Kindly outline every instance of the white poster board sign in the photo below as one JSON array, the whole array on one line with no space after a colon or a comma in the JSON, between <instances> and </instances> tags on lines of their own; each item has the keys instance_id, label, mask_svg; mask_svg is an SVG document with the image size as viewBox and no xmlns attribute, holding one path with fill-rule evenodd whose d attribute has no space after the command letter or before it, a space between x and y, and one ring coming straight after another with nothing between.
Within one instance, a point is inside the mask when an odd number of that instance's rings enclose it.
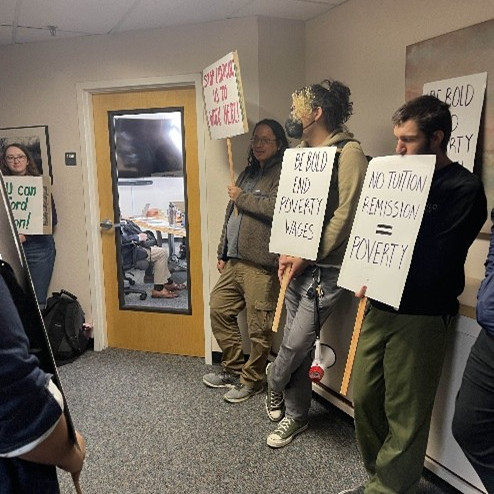
<instances>
[{"instance_id":1,"label":"white poster board sign","mask_svg":"<svg viewBox=\"0 0 494 494\"><path fill-rule=\"evenodd\" d=\"M338 285L352 291L358 291L363 286L367 286L367 296L396 308L399 307L410 265L415 243L421 223L429 192L436 160L435 155L396 155L376 158L370 162L366 175L348 245L338 280Z\"/></svg>"},{"instance_id":2,"label":"white poster board sign","mask_svg":"<svg viewBox=\"0 0 494 494\"><path fill-rule=\"evenodd\" d=\"M316 260L326 207L334 160L337 148L332 147L286 149L284 156L271 232L269 248L270 252L291 255L311 260Z\"/></svg>"},{"instance_id":3,"label":"white poster board sign","mask_svg":"<svg viewBox=\"0 0 494 494\"><path fill-rule=\"evenodd\" d=\"M37 176L4 176L4 180L6 189L14 219L18 232L22 234L52 234L51 186L49 177Z\"/></svg>"},{"instance_id":4,"label":"white poster board sign","mask_svg":"<svg viewBox=\"0 0 494 494\"><path fill-rule=\"evenodd\" d=\"M447 151L450 159L457 161L469 170L473 171L476 150L482 110L485 95L487 72L428 83L424 84L423 93L432 95L450 105L450 110L452 117L452 132Z\"/></svg>"},{"instance_id":5,"label":"white poster board sign","mask_svg":"<svg viewBox=\"0 0 494 494\"><path fill-rule=\"evenodd\" d=\"M245 108L237 51L228 54L213 64L204 69L202 78L206 117L211 139L219 139L242 134L248 131L248 126Z\"/></svg>"}]
</instances>

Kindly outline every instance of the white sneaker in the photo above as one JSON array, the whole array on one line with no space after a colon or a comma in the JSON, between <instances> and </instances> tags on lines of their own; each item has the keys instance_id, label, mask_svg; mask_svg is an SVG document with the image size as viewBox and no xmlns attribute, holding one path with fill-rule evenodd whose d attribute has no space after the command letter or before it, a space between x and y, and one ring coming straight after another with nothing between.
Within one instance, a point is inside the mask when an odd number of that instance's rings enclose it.
<instances>
[{"instance_id":1,"label":"white sneaker","mask_svg":"<svg viewBox=\"0 0 494 494\"><path fill-rule=\"evenodd\" d=\"M308 421L303 422L301 421L297 421L289 417L284 417L276 428L267 438L267 443L270 447L277 448L283 447L291 442L295 436L306 430L308 427Z\"/></svg>"}]
</instances>

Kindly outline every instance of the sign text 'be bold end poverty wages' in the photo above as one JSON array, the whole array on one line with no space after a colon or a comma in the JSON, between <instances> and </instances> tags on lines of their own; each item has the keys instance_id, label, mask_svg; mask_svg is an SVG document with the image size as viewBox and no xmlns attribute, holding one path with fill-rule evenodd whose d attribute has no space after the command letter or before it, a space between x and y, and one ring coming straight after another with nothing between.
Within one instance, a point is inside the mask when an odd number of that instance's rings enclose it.
<instances>
[{"instance_id":1,"label":"sign text 'be bold end poverty wages'","mask_svg":"<svg viewBox=\"0 0 494 494\"><path fill-rule=\"evenodd\" d=\"M348 245L337 285L356 292L363 286L367 286L367 296L396 308L399 307L408 273L415 244L427 201L435 165L435 155L397 155L375 158L370 162L366 175Z\"/></svg>"},{"instance_id":2,"label":"sign text 'be bold end poverty wages'","mask_svg":"<svg viewBox=\"0 0 494 494\"><path fill-rule=\"evenodd\" d=\"M271 252L296 256L311 260L315 260L317 256L326 207L336 147L323 147L319 148L298 148L285 151L273 219L269 248Z\"/></svg>"}]
</instances>

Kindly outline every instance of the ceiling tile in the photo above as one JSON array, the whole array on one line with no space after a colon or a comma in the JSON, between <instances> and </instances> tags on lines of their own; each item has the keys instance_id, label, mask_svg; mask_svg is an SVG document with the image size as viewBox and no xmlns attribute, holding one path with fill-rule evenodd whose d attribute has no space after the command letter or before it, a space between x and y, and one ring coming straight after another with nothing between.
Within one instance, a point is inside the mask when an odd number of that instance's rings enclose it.
<instances>
[{"instance_id":1,"label":"ceiling tile","mask_svg":"<svg viewBox=\"0 0 494 494\"><path fill-rule=\"evenodd\" d=\"M10 44L12 40L12 29L9 27L0 27L0 45Z\"/></svg>"},{"instance_id":2,"label":"ceiling tile","mask_svg":"<svg viewBox=\"0 0 494 494\"><path fill-rule=\"evenodd\" d=\"M5 24L11 25L14 19L15 11L16 0L0 0L0 25L7 25Z\"/></svg>"},{"instance_id":3,"label":"ceiling tile","mask_svg":"<svg viewBox=\"0 0 494 494\"><path fill-rule=\"evenodd\" d=\"M327 3L302 1L298 0L270 0L269 2L264 0L255 0L239 10L235 13L235 17L241 17L251 15L263 15L261 16L298 20L306 21L326 12L330 9Z\"/></svg>"},{"instance_id":4,"label":"ceiling tile","mask_svg":"<svg viewBox=\"0 0 494 494\"><path fill-rule=\"evenodd\" d=\"M306 21L326 12L336 5L348 0L0 0L0 25L11 26L15 19L17 5L18 15L15 42L22 43L41 41L52 38L48 26L55 26L57 38L80 36L90 34L106 34L119 31L140 30L170 26L202 23L231 18L257 15ZM0 27L0 45L12 43L12 29L8 27Z\"/></svg>"},{"instance_id":5,"label":"ceiling tile","mask_svg":"<svg viewBox=\"0 0 494 494\"><path fill-rule=\"evenodd\" d=\"M79 37L83 34L80 33L68 32L57 30L56 37L52 36L49 29L28 29L18 27L16 33L16 43L26 43L38 41L43 41L67 38Z\"/></svg>"},{"instance_id":6,"label":"ceiling tile","mask_svg":"<svg viewBox=\"0 0 494 494\"><path fill-rule=\"evenodd\" d=\"M56 26L59 30L86 33L102 34L107 33L120 21L122 16L133 6L136 0L23 0L19 17L19 25L24 26L37 27Z\"/></svg>"},{"instance_id":7,"label":"ceiling tile","mask_svg":"<svg viewBox=\"0 0 494 494\"><path fill-rule=\"evenodd\" d=\"M251 0L182 0L178 2L175 0L142 0L139 4L137 8L133 10L121 24L118 30L122 31L140 29L150 29L165 26L193 24L223 19L233 16L232 14L245 5L249 4Z\"/></svg>"}]
</instances>

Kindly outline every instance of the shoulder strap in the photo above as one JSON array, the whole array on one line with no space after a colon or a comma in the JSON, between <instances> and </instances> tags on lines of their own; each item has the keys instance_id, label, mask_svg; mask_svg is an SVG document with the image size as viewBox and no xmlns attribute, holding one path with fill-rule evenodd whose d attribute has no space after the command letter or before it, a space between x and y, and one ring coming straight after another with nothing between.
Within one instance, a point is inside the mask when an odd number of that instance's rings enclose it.
<instances>
[{"instance_id":1,"label":"shoulder strap","mask_svg":"<svg viewBox=\"0 0 494 494\"><path fill-rule=\"evenodd\" d=\"M336 154L338 155L338 160L343 148L344 148L345 145L350 142L359 142L355 139L345 139L343 140L338 142L336 146L337 148ZM368 162L370 162L373 156L365 155Z\"/></svg>"}]
</instances>

